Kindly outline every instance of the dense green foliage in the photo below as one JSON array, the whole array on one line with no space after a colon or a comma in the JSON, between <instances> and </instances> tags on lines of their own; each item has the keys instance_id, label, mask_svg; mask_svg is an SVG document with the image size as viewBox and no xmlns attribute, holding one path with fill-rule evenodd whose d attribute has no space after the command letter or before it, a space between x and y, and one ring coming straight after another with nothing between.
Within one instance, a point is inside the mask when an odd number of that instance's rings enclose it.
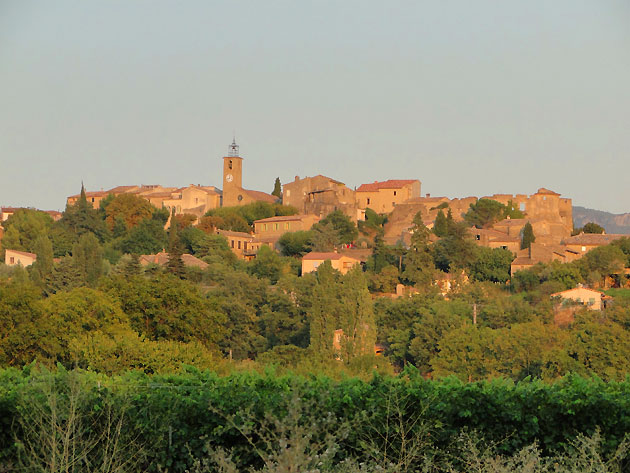
<instances>
[{"instance_id":1,"label":"dense green foliage","mask_svg":"<svg viewBox=\"0 0 630 473\"><path fill-rule=\"evenodd\" d=\"M55 427L65 432L68 427L67 413L73 411L80 436L74 437L75 447L95 437L103 443L114 437L132 448L119 451L121 457L134 455L135 471L191 471L195 458L202 458L218 448L229 449L238 472L261 466L257 451L267 448L258 432L264 427L279 435L287 425L266 421L269 417L286 421L296 405L300 425L305 425L312 436L311 444L319 442L318 435L332 434L337 448L333 454L338 460L351 458L361 462L383 462L389 451L390 461L398 461L402 441L423 448L415 455L407 454L408 468L393 471L415 471L428 453L437 461L450 459L459 435L470 430L485 444L497 444L497 453L512 454L535 442L546 456L561 451L578 434L592 435L598 427L603 441L601 447L604 455L610 455L630 429L630 382L605 382L570 376L552 384L528 380L515 384L506 380L465 384L452 378L437 382L424 380L415 370L407 370L397 378L374 377L369 380L348 379L336 382L323 377L278 376L274 374L235 374L223 378L211 372L192 369L178 375L145 375L131 372L114 377L60 369L54 372L42 371L28 365L22 370L0 370L0 469L19 464L18 453L34 440L33 424L38 425L37 440L56 436ZM100 435L103 430L112 427L111 418L120 419L118 432ZM92 450L82 461L97 461L96 451ZM45 416L46 411L59 417ZM63 444L63 434L56 437Z\"/></svg>"}]
</instances>

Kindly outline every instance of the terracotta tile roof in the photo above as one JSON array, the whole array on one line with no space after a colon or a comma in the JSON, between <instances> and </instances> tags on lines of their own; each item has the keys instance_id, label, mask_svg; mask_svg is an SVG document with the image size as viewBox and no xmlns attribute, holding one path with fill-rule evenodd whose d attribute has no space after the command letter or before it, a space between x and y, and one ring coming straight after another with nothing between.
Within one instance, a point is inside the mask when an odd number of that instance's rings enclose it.
<instances>
[{"instance_id":1,"label":"terracotta tile roof","mask_svg":"<svg viewBox=\"0 0 630 473\"><path fill-rule=\"evenodd\" d=\"M37 257L37 255L33 253L23 251L7 249L6 248L5 252L11 252L20 255L33 258L36 259Z\"/></svg>"},{"instance_id":2,"label":"terracotta tile roof","mask_svg":"<svg viewBox=\"0 0 630 473\"><path fill-rule=\"evenodd\" d=\"M134 185L130 185L132 186L117 186L107 191L108 195L109 193L114 194L118 194L125 193L131 190L138 188L138 186Z\"/></svg>"},{"instance_id":3,"label":"terracotta tile roof","mask_svg":"<svg viewBox=\"0 0 630 473\"><path fill-rule=\"evenodd\" d=\"M314 215L304 214L299 215L285 216L278 216L266 218L254 221L254 223L267 223L271 222L292 221L301 220L308 217L313 217L319 220L319 217Z\"/></svg>"},{"instance_id":4,"label":"terracotta tile roof","mask_svg":"<svg viewBox=\"0 0 630 473\"><path fill-rule=\"evenodd\" d=\"M356 189L357 192L370 192L377 191L380 189L398 189L411 184L419 181L416 180L386 180L388 181L376 182L368 184L363 184Z\"/></svg>"},{"instance_id":5,"label":"terracotta tile roof","mask_svg":"<svg viewBox=\"0 0 630 473\"><path fill-rule=\"evenodd\" d=\"M535 259L527 257L518 257L512 261L511 265L530 265L532 266L540 262L543 262L538 259Z\"/></svg>"},{"instance_id":6,"label":"terracotta tile roof","mask_svg":"<svg viewBox=\"0 0 630 473\"><path fill-rule=\"evenodd\" d=\"M246 238L253 238L253 235L248 233L242 232L238 232L226 230L219 229L217 230L216 230L218 235L219 234L225 236L230 236Z\"/></svg>"},{"instance_id":7,"label":"terracotta tile roof","mask_svg":"<svg viewBox=\"0 0 630 473\"><path fill-rule=\"evenodd\" d=\"M277 197L260 191L242 189L243 191L253 199L259 201L267 201L265 202L275 203L278 199Z\"/></svg>"},{"instance_id":8,"label":"terracotta tile roof","mask_svg":"<svg viewBox=\"0 0 630 473\"><path fill-rule=\"evenodd\" d=\"M586 291L594 293L601 295L605 295L604 292L584 287L577 287L571 289L551 294L550 297L554 297L561 296L565 294L570 293L581 290L582 291Z\"/></svg>"},{"instance_id":9,"label":"terracotta tile roof","mask_svg":"<svg viewBox=\"0 0 630 473\"><path fill-rule=\"evenodd\" d=\"M303 260L336 260L340 259L343 255L333 252L310 252L303 256Z\"/></svg>"},{"instance_id":10,"label":"terracotta tile roof","mask_svg":"<svg viewBox=\"0 0 630 473\"><path fill-rule=\"evenodd\" d=\"M23 209L22 207L2 207L1 210L3 212L14 213L15 211Z\"/></svg>"},{"instance_id":11,"label":"terracotta tile roof","mask_svg":"<svg viewBox=\"0 0 630 473\"><path fill-rule=\"evenodd\" d=\"M617 234L587 234L583 233L583 234L576 235L565 239L563 242L565 244L588 245L605 245L610 243L620 238L629 237L629 235Z\"/></svg>"}]
</instances>

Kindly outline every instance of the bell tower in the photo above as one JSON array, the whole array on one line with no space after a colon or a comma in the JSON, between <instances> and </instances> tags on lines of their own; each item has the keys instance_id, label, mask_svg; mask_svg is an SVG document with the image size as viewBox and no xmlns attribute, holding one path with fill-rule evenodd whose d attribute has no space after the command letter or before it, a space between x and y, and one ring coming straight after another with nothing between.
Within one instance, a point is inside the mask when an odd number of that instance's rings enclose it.
<instances>
[{"instance_id":1,"label":"bell tower","mask_svg":"<svg viewBox=\"0 0 630 473\"><path fill-rule=\"evenodd\" d=\"M242 192L242 163L243 159L239 154L239 147L236 143L234 138L232 143L229 148L228 156L223 158L223 206L230 206L239 205L238 197Z\"/></svg>"}]
</instances>

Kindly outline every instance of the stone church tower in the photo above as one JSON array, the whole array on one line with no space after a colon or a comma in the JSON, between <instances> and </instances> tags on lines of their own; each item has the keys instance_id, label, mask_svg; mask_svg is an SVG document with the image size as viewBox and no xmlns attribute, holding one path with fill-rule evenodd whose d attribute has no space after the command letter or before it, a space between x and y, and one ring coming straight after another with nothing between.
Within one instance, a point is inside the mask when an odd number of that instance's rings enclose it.
<instances>
[{"instance_id":1,"label":"stone church tower","mask_svg":"<svg viewBox=\"0 0 630 473\"><path fill-rule=\"evenodd\" d=\"M222 206L225 207L244 205L259 201L263 202L274 203L278 200L276 196L273 196L264 192L244 189L242 186L242 173L243 159L239 154L239 147L234 140L230 146L228 156L223 158L223 193Z\"/></svg>"},{"instance_id":2,"label":"stone church tower","mask_svg":"<svg viewBox=\"0 0 630 473\"><path fill-rule=\"evenodd\" d=\"M229 148L228 156L223 158L223 207L240 205L243 199L242 186L242 163L243 159L239 156L239 148L234 139Z\"/></svg>"}]
</instances>

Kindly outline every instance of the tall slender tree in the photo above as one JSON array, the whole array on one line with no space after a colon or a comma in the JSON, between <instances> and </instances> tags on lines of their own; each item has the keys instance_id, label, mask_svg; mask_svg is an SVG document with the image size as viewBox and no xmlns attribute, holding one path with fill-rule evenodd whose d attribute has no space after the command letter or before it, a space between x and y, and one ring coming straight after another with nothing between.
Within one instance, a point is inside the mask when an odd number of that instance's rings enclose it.
<instances>
[{"instance_id":1,"label":"tall slender tree","mask_svg":"<svg viewBox=\"0 0 630 473\"><path fill-rule=\"evenodd\" d=\"M271 194L279 198L279 200L282 196L282 190L281 183L279 177L277 177L274 184L274 188Z\"/></svg>"},{"instance_id":2,"label":"tall slender tree","mask_svg":"<svg viewBox=\"0 0 630 473\"><path fill-rule=\"evenodd\" d=\"M521 249L526 249L531 247L531 244L535 242L535 237L531 223L530 224L529 220L523 228L522 233L521 245Z\"/></svg>"},{"instance_id":3,"label":"tall slender tree","mask_svg":"<svg viewBox=\"0 0 630 473\"><path fill-rule=\"evenodd\" d=\"M177 276L183 278L185 274L185 269L182 257L183 251L183 246L178 234L178 225L173 212L171 220L171 224L169 229L168 260L167 267L168 271Z\"/></svg>"}]
</instances>

